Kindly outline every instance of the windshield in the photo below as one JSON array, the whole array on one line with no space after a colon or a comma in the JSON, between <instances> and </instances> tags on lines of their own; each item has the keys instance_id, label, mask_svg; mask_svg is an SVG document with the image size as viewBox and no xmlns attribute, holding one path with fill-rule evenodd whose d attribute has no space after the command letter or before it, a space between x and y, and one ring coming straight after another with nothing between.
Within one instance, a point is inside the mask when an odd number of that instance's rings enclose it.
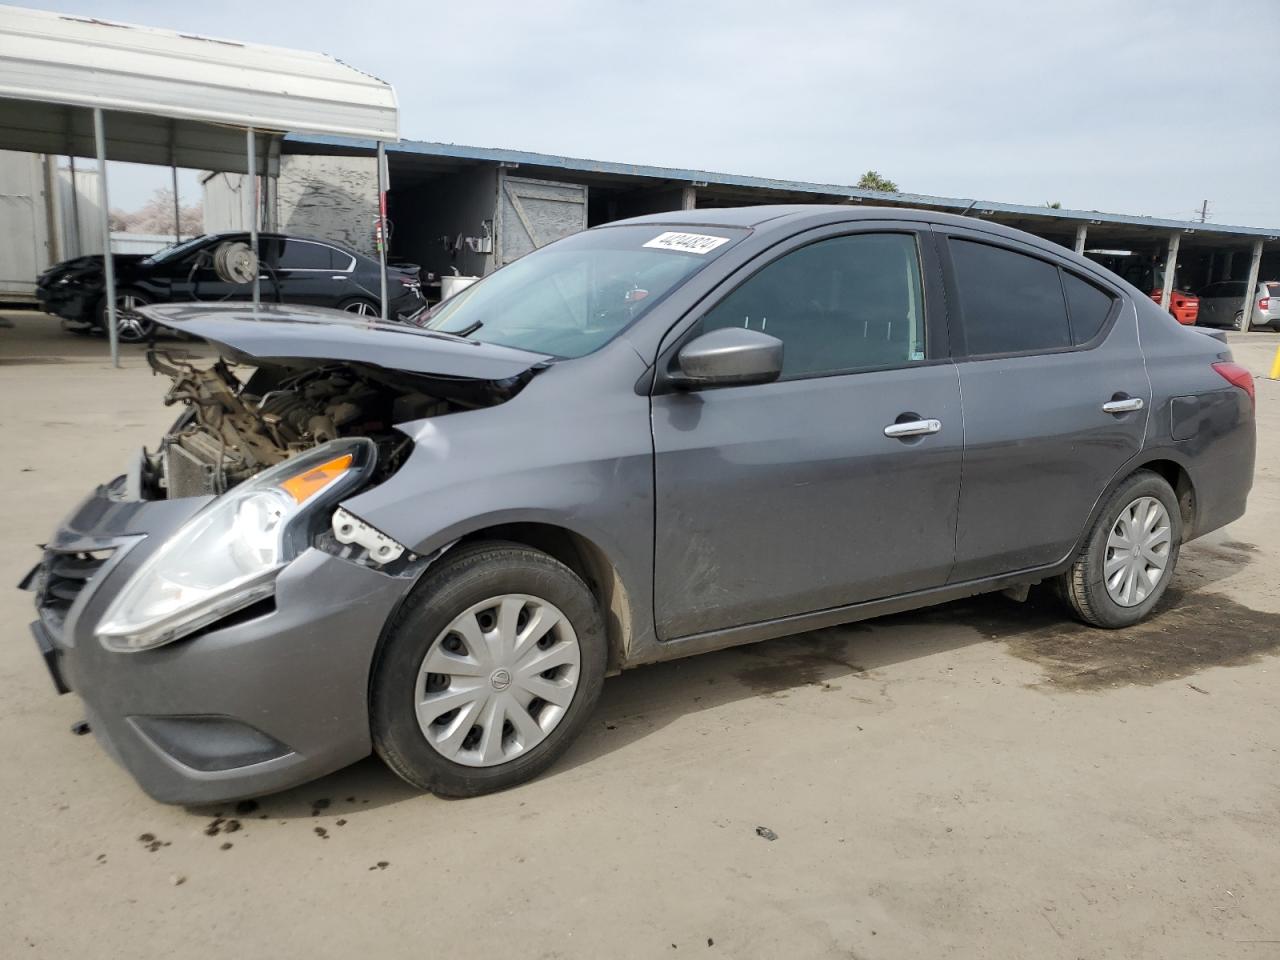
<instances>
[{"instance_id":1,"label":"windshield","mask_svg":"<svg viewBox=\"0 0 1280 960\"><path fill-rule=\"evenodd\" d=\"M172 244L145 258L143 262L149 265L161 263L179 257L191 249L200 245L208 238L204 234L183 241Z\"/></svg>"},{"instance_id":2,"label":"windshield","mask_svg":"<svg viewBox=\"0 0 1280 960\"><path fill-rule=\"evenodd\" d=\"M702 267L718 257L744 235L746 230L704 227L673 228L666 224L610 227L583 231L527 255L438 305L424 321L427 329L467 336L475 340L566 358L581 357L604 345Z\"/></svg>"}]
</instances>

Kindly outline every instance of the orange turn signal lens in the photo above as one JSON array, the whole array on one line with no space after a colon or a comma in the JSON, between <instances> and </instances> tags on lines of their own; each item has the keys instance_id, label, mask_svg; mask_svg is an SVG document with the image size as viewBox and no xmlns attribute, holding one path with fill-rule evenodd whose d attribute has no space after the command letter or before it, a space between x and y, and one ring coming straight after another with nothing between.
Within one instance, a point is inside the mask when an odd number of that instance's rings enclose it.
<instances>
[{"instance_id":1,"label":"orange turn signal lens","mask_svg":"<svg viewBox=\"0 0 1280 960\"><path fill-rule=\"evenodd\" d=\"M317 466L303 473L282 481L279 486L296 500L301 505L312 496L326 487L352 466L353 455L348 453Z\"/></svg>"}]
</instances>

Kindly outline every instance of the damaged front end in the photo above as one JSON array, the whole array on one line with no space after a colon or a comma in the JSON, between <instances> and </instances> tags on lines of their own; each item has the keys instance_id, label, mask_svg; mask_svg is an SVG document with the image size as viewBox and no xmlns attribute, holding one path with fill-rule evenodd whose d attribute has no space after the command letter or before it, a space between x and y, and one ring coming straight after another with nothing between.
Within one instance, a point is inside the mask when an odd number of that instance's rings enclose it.
<instances>
[{"instance_id":1,"label":"damaged front end","mask_svg":"<svg viewBox=\"0 0 1280 960\"><path fill-rule=\"evenodd\" d=\"M367 674L384 623L434 556L422 557L342 506L351 497L391 478L412 452L413 421L460 414L511 400L543 368L540 356L345 321L302 309L272 321L240 316L232 309L187 308L186 323L175 322L168 306L151 317L210 340L219 358L200 361L152 351L150 366L172 380L165 401L184 410L153 451L143 451L125 476L99 486L66 518L46 544L42 561L22 583L35 594L38 618L31 628L59 689L80 695L95 733L153 797L170 802L196 803L252 795L300 783L368 755Z\"/></svg>"}]
</instances>

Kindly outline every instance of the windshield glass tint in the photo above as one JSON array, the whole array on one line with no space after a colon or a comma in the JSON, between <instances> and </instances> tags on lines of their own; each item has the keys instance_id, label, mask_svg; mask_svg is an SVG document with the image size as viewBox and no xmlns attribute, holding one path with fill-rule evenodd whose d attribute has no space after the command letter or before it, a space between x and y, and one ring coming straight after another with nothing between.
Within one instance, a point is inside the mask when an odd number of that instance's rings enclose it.
<instances>
[{"instance_id":1,"label":"windshield glass tint","mask_svg":"<svg viewBox=\"0 0 1280 960\"><path fill-rule=\"evenodd\" d=\"M202 244L207 238L202 235L173 244L145 258L144 263L153 264L164 262L180 256L189 250Z\"/></svg>"},{"instance_id":2,"label":"windshield glass tint","mask_svg":"<svg viewBox=\"0 0 1280 960\"><path fill-rule=\"evenodd\" d=\"M604 345L689 277L716 258L746 234L744 230L715 227L675 227L666 224L596 228L568 237L517 260L437 306L424 325L429 329L466 335L476 340L567 358L583 356Z\"/></svg>"}]
</instances>

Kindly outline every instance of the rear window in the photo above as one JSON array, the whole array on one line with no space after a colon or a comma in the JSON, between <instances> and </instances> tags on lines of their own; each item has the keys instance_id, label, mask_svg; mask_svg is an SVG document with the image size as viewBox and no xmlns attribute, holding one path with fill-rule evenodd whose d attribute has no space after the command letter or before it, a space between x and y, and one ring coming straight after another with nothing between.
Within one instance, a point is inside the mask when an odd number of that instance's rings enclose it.
<instances>
[{"instance_id":1,"label":"rear window","mask_svg":"<svg viewBox=\"0 0 1280 960\"><path fill-rule=\"evenodd\" d=\"M1268 282L1265 286L1269 297L1280 297L1280 283Z\"/></svg>"},{"instance_id":2,"label":"rear window","mask_svg":"<svg viewBox=\"0 0 1280 960\"><path fill-rule=\"evenodd\" d=\"M1114 297L1093 284L1065 270L1062 275L1070 319L1072 340L1076 344L1086 343L1098 334L1110 313L1114 302Z\"/></svg>"},{"instance_id":3,"label":"rear window","mask_svg":"<svg viewBox=\"0 0 1280 960\"><path fill-rule=\"evenodd\" d=\"M1071 346L1070 329L1063 290L1058 268L1050 263L1006 249L966 240L952 239L949 244L962 311L966 351L974 356L1051 350Z\"/></svg>"}]
</instances>

